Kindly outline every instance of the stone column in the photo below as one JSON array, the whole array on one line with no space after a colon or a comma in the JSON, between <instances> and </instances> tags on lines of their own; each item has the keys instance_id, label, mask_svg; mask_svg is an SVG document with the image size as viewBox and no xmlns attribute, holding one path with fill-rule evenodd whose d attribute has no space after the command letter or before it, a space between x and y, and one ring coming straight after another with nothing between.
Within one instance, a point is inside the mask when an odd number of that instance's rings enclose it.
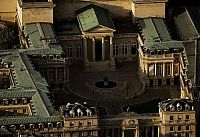
<instances>
[{"instance_id":1,"label":"stone column","mask_svg":"<svg viewBox=\"0 0 200 137\"><path fill-rule=\"evenodd\" d=\"M154 137L154 127L152 127L152 137Z\"/></svg>"},{"instance_id":2,"label":"stone column","mask_svg":"<svg viewBox=\"0 0 200 137\"><path fill-rule=\"evenodd\" d=\"M126 137L124 135L124 130L122 130L122 137Z\"/></svg>"},{"instance_id":3,"label":"stone column","mask_svg":"<svg viewBox=\"0 0 200 137\"><path fill-rule=\"evenodd\" d=\"M154 74L156 77L157 69L156 71L157 64L155 62L154 67Z\"/></svg>"},{"instance_id":4,"label":"stone column","mask_svg":"<svg viewBox=\"0 0 200 137\"><path fill-rule=\"evenodd\" d=\"M148 63L145 63L146 69L145 68L146 72L146 75L150 76L149 75L149 68Z\"/></svg>"},{"instance_id":5,"label":"stone column","mask_svg":"<svg viewBox=\"0 0 200 137\"><path fill-rule=\"evenodd\" d=\"M114 37L110 36L110 61L113 57L113 38Z\"/></svg>"},{"instance_id":6,"label":"stone column","mask_svg":"<svg viewBox=\"0 0 200 137\"><path fill-rule=\"evenodd\" d=\"M160 127L158 125L158 137L160 137Z\"/></svg>"},{"instance_id":7,"label":"stone column","mask_svg":"<svg viewBox=\"0 0 200 137\"><path fill-rule=\"evenodd\" d=\"M136 127L135 137L139 137L139 127Z\"/></svg>"},{"instance_id":8,"label":"stone column","mask_svg":"<svg viewBox=\"0 0 200 137\"><path fill-rule=\"evenodd\" d=\"M163 70L163 77L165 77L165 63L163 63L163 68L162 66Z\"/></svg>"},{"instance_id":9,"label":"stone column","mask_svg":"<svg viewBox=\"0 0 200 137\"><path fill-rule=\"evenodd\" d=\"M84 61L88 60L87 59L87 39L85 37L83 40L84 55Z\"/></svg>"},{"instance_id":10,"label":"stone column","mask_svg":"<svg viewBox=\"0 0 200 137\"><path fill-rule=\"evenodd\" d=\"M92 53L93 57L93 61L95 61L95 38L92 38L92 49L93 55Z\"/></svg>"},{"instance_id":11,"label":"stone column","mask_svg":"<svg viewBox=\"0 0 200 137\"><path fill-rule=\"evenodd\" d=\"M105 39L106 38L102 37L102 60L105 60Z\"/></svg>"},{"instance_id":12,"label":"stone column","mask_svg":"<svg viewBox=\"0 0 200 137\"><path fill-rule=\"evenodd\" d=\"M173 63L171 63L171 76L175 75L173 73L173 69L174 69L173 67Z\"/></svg>"}]
</instances>

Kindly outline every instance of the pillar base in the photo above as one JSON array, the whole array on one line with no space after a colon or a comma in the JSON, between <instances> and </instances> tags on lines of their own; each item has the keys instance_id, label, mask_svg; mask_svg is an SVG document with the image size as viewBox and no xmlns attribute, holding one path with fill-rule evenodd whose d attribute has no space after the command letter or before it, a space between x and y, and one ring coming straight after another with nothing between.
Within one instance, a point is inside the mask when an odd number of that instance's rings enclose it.
<instances>
[{"instance_id":1,"label":"pillar base","mask_svg":"<svg viewBox=\"0 0 200 137\"><path fill-rule=\"evenodd\" d=\"M89 60L87 59L84 60L84 65L85 71L89 71L90 69L90 67Z\"/></svg>"}]
</instances>

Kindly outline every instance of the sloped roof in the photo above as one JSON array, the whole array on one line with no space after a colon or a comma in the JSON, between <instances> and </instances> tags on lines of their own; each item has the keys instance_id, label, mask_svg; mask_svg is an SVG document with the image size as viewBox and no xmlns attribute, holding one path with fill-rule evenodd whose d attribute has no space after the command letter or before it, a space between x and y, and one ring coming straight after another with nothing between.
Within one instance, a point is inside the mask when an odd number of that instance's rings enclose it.
<instances>
[{"instance_id":1,"label":"sloped roof","mask_svg":"<svg viewBox=\"0 0 200 137\"><path fill-rule=\"evenodd\" d=\"M4 116L6 117L0 117L0 125L5 125L3 126L10 125L25 124L43 123L50 122L59 122L61 121L61 117L59 116L42 117L40 116L15 116L11 117L13 116L8 117Z\"/></svg>"},{"instance_id":2,"label":"sloped roof","mask_svg":"<svg viewBox=\"0 0 200 137\"><path fill-rule=\"evenodd\" d=\"M92 4L89 5L80 9L76 11L76 15L79 23L79 25L82 31L85 32L90 30L96 27L101 26L109 28L114 30L115 28L113 22L109 13L108 10L105 9Z\"/></svg>"},{"instance_id":3,"label":"sloped roof","mask_svg":"<svg viewBox=\"0 0 200 137\"><path fill-rule=\"evenodd\" d=\"M173 48L183 48L184 46L182 42L180 41L178 41L172 40L170 35L165 24L163 19L159 18L139 18L138 20L140 27L141 31L142 29L142 34L144 41L144 48L152 50L161 50Z\"/></svg>"},{"instance_id":4,"label":"sloped roof","mask_svg":"<svg viewBox=\"0 0 200 137\"><path fill-rule=\"evenodd\" d=\"M53 30L52 25L53 24L47 23L33 23L31 24L27 24L25 27L25 33L28 37L30 41L30 46L27 50L31 52L28 54L59 54L63 53L62 49L58 42ZM34 50L33 52L30 50Z\"/></svg>"},{"instance_id":5,"label":"sloped roof","mask_svg":"<svg viewBox=\"0 0 200 137\"><path fill-rule=\"evenodd\" d=\"M175 48L177 49L185 47L184 46L182 42L180 41L170 41L166 42L161 42L147 43L145 47L146 48L153 50L164 50L167 49L165 50Z\"/></svg>"},{"instance_id":6,"label":"sloped roof","mask_svg":"<svg viewBox=\"0 0 200 137\"><path fill-rule=\"evenodd\" d=\"M191 11L193 10L181 9L178 14L175 18L175 22L180 35L182 36L182 39L186 40L188 39L197 37L199 34L199 32L198 32L200 28L200 25L196 25L199 26L199 28L198 30L193 20L195 20L196 24L197 24L198 20L194 19L197 18L199 17L197 16L194 18L195 17L190 15L193 15L190 13L194 13ZM200 17L200 14L199 15Z\"/></svg>"}]
</instances>

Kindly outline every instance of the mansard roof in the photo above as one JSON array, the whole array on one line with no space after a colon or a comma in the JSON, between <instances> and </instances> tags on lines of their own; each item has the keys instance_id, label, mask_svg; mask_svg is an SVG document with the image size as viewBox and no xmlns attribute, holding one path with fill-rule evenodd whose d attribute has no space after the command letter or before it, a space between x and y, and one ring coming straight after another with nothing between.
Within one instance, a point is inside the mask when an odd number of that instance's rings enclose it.
<instances>
[{"instance_id":1,"label":"mansard roof","mask_svg":"<svg viewBox=\"0 0 200 137\"><path fill-rule=\"evenodd\" d=\"M40 73L35 70L28 57L24 52L19 53L19 51L15 50L17 51L8 52L3 57L2 55L2 60L4 60L4 62L12 62L12 66L10 69L12 72L13 78L15 85L13 85L10 89L4 90L6 89L0 89L1 94L1 98L5 98L3 99L9 98L8 96L18 97L21 95L27 97L32 97L33 108L33 115L46 116L50 116L52 115L56 112L48 96L49 91L47 88L48 85L46 81L40 74Z\"/></svg>"},{"instance_id":2,"label":"mansard roof","mask_svg":"<svg viewBox=\"0 0 200 137\"><path fill-rule=\"evenodd\" d=\"M92 116L96 115L96 108L94 107L92 107L85 103L86 104L82 104L75 102L77 103L72 104L68 103L67 105L63 105L61 108L63 112L63 115L66 117L80 117L79 113L78 115L79 112L82 113L81 116L88 116L88 113L90 113L89 117L90 116Z\"/></svg>"},{"instance_id":3,"label":"mansard roof","mask_svg":"<svg viewBox=\"0 0 200 137\"><path fill-rule=\"evenodd\" d=\"M113 22L108 10L105 9L101 7L91 4L87 6L80 9L76 11L76 15L79 23L79 25L82 31L85 32L89 31L95 28L100 26L101 27L105 27L114 31L115 29Z\"/></svg>"},{"instance_id":4,"label":"mansard roof","mask_svg":"<svg viewBox=\"0 0 200 137\"><path fill-rule=\"evenodd\" d=\"M170 99L160 102L160 109L165 112L168 111L173 112L177 112L190 111L194 111L194 107L193 107L194 105L192 100L188 99L182 99L176 98L178 99Z\"/></svg>"},{"instance_id":5,"label":"mansard roof","mask_svg":"<svg viewBox=\"0 0 200 137\"><path fill-rule=\"evenodd\" d=\"M173 48L183 48L184 46L182 42L181 41L177 41L173 40L172 39L166 26L163 19L161 18L138 18L139 27L140 31L140 35L142 36L144 43L144 48L152 50L161 50Z\"/></svg>"}]
</instances>

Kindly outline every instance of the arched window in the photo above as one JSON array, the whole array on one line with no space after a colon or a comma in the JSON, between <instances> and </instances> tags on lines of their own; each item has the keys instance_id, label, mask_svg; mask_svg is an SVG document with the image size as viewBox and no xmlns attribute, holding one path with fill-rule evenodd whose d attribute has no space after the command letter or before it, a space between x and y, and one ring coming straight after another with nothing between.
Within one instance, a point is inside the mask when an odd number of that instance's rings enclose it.
<instances>
[{"instance_id":1,"label":"arched window","mask_svg":"<svg viewBox=\"0 0 200 137\"><path fill-rule=\"evenodd\" d=\"M81 45L77 45L77 57L82 57L82 46Z\"/></svg>"},{"instance_id":2,"label":"arched window","mask_svg":"<svg viewBox=\"0 0 200 137\"><path fill-rule=\"evenodd\" d=\"M131 45L131 52L132 56L134 54L136 54L137 44L136 42L132 42Z\"/></svg>"},{"instance_id":3,"label":"arched window","mask_svg":"<svg viewBox=\"0 0 200 137\"><path fill-rule=\"evenodd\" d=\"M124 55L128 54L128 45L125 41L125 43L123 43L122 51L122 55L123 53Z\"/></svg>"},{"instance_id":4,"label":"arched window","mask_svg":"<svg viewBox=\"0 0 200 137\"><path fill-rule=\"evenodd\" d=\"M67 45L67 57L72 57L72 45Z\"/></svg>"},{"instance_id":5,"label":"arched window","mask_svg":"<svg viewBox=\"0 0 200 137\"><path fill-rule=\"evenodd\" d=\"M118 45L115 43L113 47L113 55L118 55Z\"/></svg>"}]
</instances>

